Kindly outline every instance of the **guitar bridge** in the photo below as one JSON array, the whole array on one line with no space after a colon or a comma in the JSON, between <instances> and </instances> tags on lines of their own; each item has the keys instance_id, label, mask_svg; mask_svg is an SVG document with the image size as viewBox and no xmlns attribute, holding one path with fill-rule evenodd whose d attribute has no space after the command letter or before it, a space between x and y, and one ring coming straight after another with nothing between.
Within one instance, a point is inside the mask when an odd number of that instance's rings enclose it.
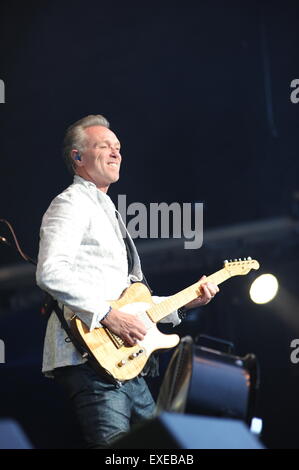
<instances>
[{"instance_id":1,"label":"guitar bridge","mask_svg":"<svg viewBox=\"0 0 299 470\"><path fill-rule=\"evenodd\" d=\"M121 348L124 344L124 341L119 337L108 329L106 327L105 330L107 334L113 343L115 345L117 349Z\"/></svg>"}]
</instances>

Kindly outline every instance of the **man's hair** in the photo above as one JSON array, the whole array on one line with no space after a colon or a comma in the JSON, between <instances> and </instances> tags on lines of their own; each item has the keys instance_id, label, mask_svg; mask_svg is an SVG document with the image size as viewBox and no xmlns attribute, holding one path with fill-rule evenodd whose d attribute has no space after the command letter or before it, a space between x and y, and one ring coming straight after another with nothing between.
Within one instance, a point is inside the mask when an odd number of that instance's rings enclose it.
<instances>
[{"instance_id":1,"label":"man's hair","mask_svg":"<svg viewBox=\"0 0 299 470\"><path fill-rule=\"evenodd\" d=\"M93 126L103 126L109 128L110 125L108 121L104 116L100 115L88 115L69 126L66 132L63 143L63 157L68 168L71 174L75 174L76 170L76 166L74 161L71 156L71 152L74 148L80 153L84 151L86 143L86 135L84 131L87 128Z\"/></svg>"}]
</instances>

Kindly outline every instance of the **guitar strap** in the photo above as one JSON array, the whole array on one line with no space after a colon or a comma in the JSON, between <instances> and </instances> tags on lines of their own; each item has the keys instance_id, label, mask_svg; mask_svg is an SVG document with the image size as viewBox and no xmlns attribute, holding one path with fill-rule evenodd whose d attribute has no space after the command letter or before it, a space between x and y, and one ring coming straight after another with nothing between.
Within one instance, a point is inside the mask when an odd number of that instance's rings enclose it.
<instances>
[{"instance_id":1,"label":"guitar strap","mask_svg":"<svg viewBox=\"0 0 299 470\"><path fill-rule=\"evenodd\" d=\"M124 237L124 242L126 247L128 263L128 275L130 275L133 269L133 260L132 249L131 245L128 241L127 237ZM144 274L142 272L143 278L140 282L144 283L151 293L153 292L148 283Z\"/></svg>"}]
</instances>

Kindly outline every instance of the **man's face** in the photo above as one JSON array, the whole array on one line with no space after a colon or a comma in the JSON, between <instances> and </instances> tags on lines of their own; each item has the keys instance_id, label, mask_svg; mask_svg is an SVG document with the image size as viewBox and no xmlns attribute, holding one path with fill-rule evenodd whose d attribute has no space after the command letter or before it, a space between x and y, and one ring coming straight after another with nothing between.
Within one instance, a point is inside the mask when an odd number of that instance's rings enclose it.
<instances>
[{"instance_id":1,"label":"man's face","mask_svg":"<svg viewBox=\"0 0 299 470\"><path fill-rule=\"evenodd\" d=\"M84 152L81 153L81 161L77 161L77 174L88 180L93 182L100 189L106 192L110 184L116 182L119 178L119 173L121 161L120 148L120 143L115 134L108 128L101 126L93 126L85 129L86 139Z\"/></svg>"}]
</instances>

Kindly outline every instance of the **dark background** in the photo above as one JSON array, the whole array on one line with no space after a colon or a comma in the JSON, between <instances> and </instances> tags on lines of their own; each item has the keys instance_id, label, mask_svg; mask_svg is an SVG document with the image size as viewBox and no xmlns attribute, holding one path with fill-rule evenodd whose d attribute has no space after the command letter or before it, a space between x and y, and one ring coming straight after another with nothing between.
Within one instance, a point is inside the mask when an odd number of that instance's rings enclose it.
<instances>
[{"instance_id":1,"label":"dark background","mask_svg":"<svg viewBox=\"0 0 299 470\"><path fill-rule=\"evenodd\" d=\"M116 203L118 194L127 194L127 202L204 202L204 230L284 216L297 221L298 159L298 106L290 101L291 81L298 76L298 3L289 1L197 2L197 6L176 6L175 2L163 6L156 4L64 1L22 2L1 2L0 33L0 77L5 83L5 104L0 104L0 154L1 162L0 217L11 221L25 253L37 257L39 228L42 216L52 199L72 182L61 160L61 144L66 127L87 114L104 114L122 143L123 162L120 181L108 192ZM145 270L156 294L170 294L193 282L201 274L216 271L223 259L250 255L259 259L263 272L272 272L277 275L282 286L276 299L266 306L256 306L249 301L247 290L252 277L234 280L224 288L212 304L193 315L178 331L183 335L205 332L234 342L236 354L256 353L261 369L261 388L257 413L264 421L263 441L270 448L298 447L298 420L299 366L290 362L290 341L299 336L298 285L298 246L297 233L282 235L270 243L265 239L250 245L251 252L244 251L250 241L243 237L242 243L232 241L228 250L221 239L215 248L203 246L194 256L198 257L198 267L184 265L183 260L175 270L168 269L167 252L163 269L152 269L153 259L159 268L160 254L152 250L152 264L145 262ZM6 363L0 365L1 387L0 415L15 418L20 422L36 447L48 448L75 446L77 437L71 414L55 386L40 375L42 344L45 321L39 314L40 294L32 282L1 286L0 335L6 346ZM0 248L0 269L24 264L15 253L3 244ZM6 227L2 224L0 234L11 238Z\"/></svg>"}]
</instances>

